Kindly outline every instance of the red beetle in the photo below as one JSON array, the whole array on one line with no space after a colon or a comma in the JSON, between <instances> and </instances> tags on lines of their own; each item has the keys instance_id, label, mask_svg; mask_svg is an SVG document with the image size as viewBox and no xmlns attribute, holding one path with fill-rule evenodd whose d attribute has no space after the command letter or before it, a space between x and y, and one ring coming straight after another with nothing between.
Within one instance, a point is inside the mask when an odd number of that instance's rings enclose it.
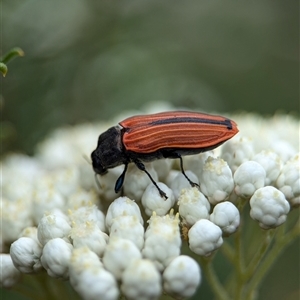
<instances>
[{"instance_id":1,"label":"red beetle","mask_svg":"<svg viewBox=\"0 0 300 300\"><path fill-rule=\"evenodd\" d=\"M161 196L166 198L166 194L160 189L145 167L143 163L163 158L176 158L180 159L181 171L192 186L198 185L190 180L184 172L182 156L187 155L192 155L214 149L238 133L237 123L225 117L194 112L180 111L172 111L154 114L134 116L121 121L118 125L110 128L99 136L97 148L91 154L93 168L96 173L102 175L106 173L108 169L124 164L125 166L124 170L116 182L115 187L116 194L122 187L127 169L128 163L134 162L138 168L146 173L159 192Z\"/></svg>"}]
</instances>

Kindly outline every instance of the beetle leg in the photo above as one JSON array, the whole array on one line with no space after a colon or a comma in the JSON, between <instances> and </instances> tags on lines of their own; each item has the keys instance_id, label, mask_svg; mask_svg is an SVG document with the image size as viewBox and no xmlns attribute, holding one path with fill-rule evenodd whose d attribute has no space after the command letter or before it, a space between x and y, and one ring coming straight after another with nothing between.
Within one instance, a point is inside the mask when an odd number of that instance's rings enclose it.
<instances>
[{"instance_id":1,"label":"beetle leg","mask_svg":"<svg viewBox=\"0 0 300 300\"><path fill-rule=\"evenodd\" d=\"M185 173L183 166L183 160L181 155L179 154L177 154L179 159L180 159L180 165L182 174L183 174L193 188L194 187L196 186L198 187L200 186L196 183L191 181Z\"/></svg>"},{"instance_id":2,"label":"beetle leg","mask_svg":"<svg viewBox=\"0 0 300 300\"><path fill-rule=\"evenodd\" d=\"M124 182L126 171L127 171L128 163L127 164L126 162L125 167L122 173L117 180L115 186L115 192L118 193L122 187Z\"/></svg>"},{"instance_id":3,"label":"beetle leg","mask_svg":"<svg viewBox=\"0 0 300 300\"><path fill-rule=\"evenodd\" d=\"M150 174L146 169L144 164L140 161L138 160L134 160L134 162L136 165L140 170L145 172L148 176L151 181L155 186L159 192L162 198L163 196L165 199L169 199L168 198L164 192L160 189L155 181Z\"/></svg>"}]
</instances>

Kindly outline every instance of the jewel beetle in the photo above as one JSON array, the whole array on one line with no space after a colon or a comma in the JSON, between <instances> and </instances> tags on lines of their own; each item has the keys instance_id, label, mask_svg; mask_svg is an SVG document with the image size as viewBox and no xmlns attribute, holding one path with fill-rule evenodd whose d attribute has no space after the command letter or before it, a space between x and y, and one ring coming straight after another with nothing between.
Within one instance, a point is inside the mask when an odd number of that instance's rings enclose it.
<instances>
[{"instance_id":1,"label":"jewel beetle","mask_svg":"<svg viewBox=\"0 0 300 300\"><path fill-rule=\"evenodd\" d=\"M188 155L192 155L214 149L238 133L237 123L225 117L195 112L181 111L171 111L153 114L141 115L130 117L122 121L116 126L110 128L99 136L97 147L91 154L92 164L94 170L96 174L103 175L111 168L124 164L125 166L123 172L117 180L115 186L115 193L119 192L122 187L127 169L128 164L132 162L141 170L145 172L158 190L161 196L167 198L165 193L160 189L145 167L144 162L150 162L157 159L168 158L179 159L182 173L192 186L198 185L190 180L184 172L182 156Z\"/></svg>"}]
</instances>

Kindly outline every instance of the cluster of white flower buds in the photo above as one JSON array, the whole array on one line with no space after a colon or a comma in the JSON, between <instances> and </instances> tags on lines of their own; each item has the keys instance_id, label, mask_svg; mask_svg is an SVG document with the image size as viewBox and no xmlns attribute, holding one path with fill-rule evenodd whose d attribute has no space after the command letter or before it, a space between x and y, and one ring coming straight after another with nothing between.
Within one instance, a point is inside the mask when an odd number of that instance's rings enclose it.
<instances>
[{"instance_id":1,"label":"cluster of white flower buds","mask_svg":"<svg viewBox=\"0 0 300 300\"><path fill-rule=\"evenodd\" d=\"M179 169L176 160L160 160L146 165L148 171L168 198L162 198L146 174L133 165L129 166L124 183L123 196L115 194L113 189L116 180L123 170L123 166L112 169L105 175L99 178L100 188L96 183L92 167L83 156L88 156L95 148L98 135L114 124L88 124L57 130L46 140L38 146L37 153L34 157L12 154L2 162L2 190L1 223L2 242L1 267L1 287L12 287L18 282L21 273L36 274L45 269L50 277L69 280L75 291L84 299L118 299L121 294L128 299L158 299L164 291L176 299L191 297L195 292L201 281L200 265L192 258L181 253L182 240L188 240L189 249L197 255L208 256L222 246L224 239L236 231L240 223L240 213L236 203L249 200L251 217L264 229L276 228L285 221L290 210L300 205L299 155L296 150L299 145L292 138L298 135L299 123L292 118L278 116L272 119L261 119L255 115L232 116L239 126L240 133L217 150L183 158L186 175L194 182L199 183L200 188L191 187Z\"/></svg>"}]
</instances>

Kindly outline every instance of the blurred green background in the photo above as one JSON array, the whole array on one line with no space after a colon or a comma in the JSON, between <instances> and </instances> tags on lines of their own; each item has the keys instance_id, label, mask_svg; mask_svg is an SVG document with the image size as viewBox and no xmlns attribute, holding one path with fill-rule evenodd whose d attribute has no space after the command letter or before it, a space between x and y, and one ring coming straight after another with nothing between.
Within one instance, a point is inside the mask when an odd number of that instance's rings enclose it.
<instances>
[{"instance_id":1,"label":"blurred green background","mask_svg":"<svg viewBox=\"0 0 300 300\"><path fill-rule=\"evenodd\" d=\"M62 125L89 121L110 119L123 110L140 108L154 101L165 100L175 105L207 111L232 112L244 110L269 115L278 111L299 113L299 4L298 0L280 1L225 1L217 0L195 1L137 1L55 0L50 1L32 0L10 0L1 2L2 19L1 24L2 39L1 54L16 46L21 47L25 53L25 57L16 59L8 65L9 71L6 77L1 79L2 109L2 133L4 140L1 151L16 150L31 154L37 142L53 129ZM284 260L275 267L274 276L268 277L259 299L293 299L299 283L299 253L299 242L289 248L292 260ZM204 283L195 299L210 299L211 295ZM291 274L282 291L279 286L286 277L282 272Z\"/></svg>"},{"instance_id":2,"label":"blurred green background","mask_svg":"<svg viewBox=\"0 0 300 300\"><path fill-rule=\"evenodd\" d=\"M2 94L5 104L2 116L11 136L2 148L22 150L31 153L34 145L52 129L66 123L71 124L92 120L109 119L122 110L139 108L150 102L162 100L171 102L175 105L211 111L223 112L244 110L272 114L278 110L299 112L299 35L298 22L299 4L297 0L279 1L140 1L54 0L50 1L28 0L10 0L2 2L2 53L17 45L25 51L25 57L16 59L8 65L9 71L2 83Z\"/></svg>"}]
</instances>

